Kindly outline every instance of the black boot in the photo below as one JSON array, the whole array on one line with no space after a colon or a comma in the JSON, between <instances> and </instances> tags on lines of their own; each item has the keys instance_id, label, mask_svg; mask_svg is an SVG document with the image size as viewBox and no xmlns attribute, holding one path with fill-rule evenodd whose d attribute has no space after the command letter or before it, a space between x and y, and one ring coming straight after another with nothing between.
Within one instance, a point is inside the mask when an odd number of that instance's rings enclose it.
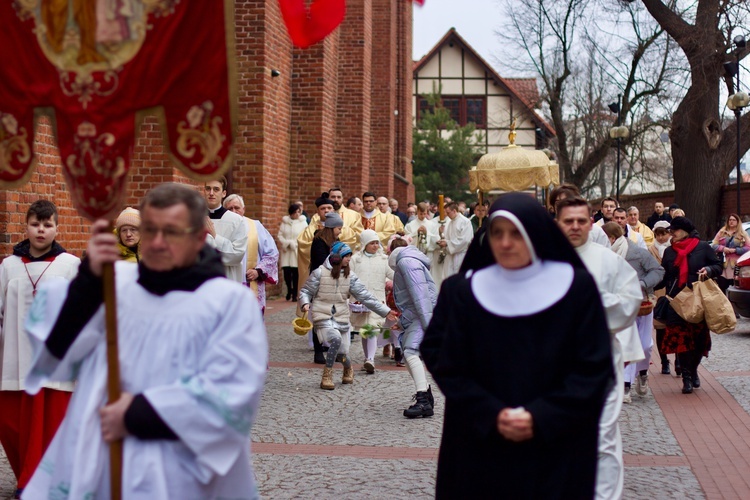
<instances>
[{"instance_id":1,"label":"black boot","mask_svg":"<svg viewBox=\"0 0 750 500\"><path fill-rule=\"evenodd\" d=\"M431 385L428 385L427 394L428 399L430 404L433 408L434 410L435 406L434 399L431 389Z\"/></svg>"},{"instance_id":2,"label":"black boot","mask_svg":"<svg viewBox=\"0 0 750 500\"><path fill-rule=\"evenodd\" d=\"M679 355L676 355L674 364L675 374L678 376L680 376L682 372L681 365L679 358Z\"/></svg>"},{"instance_id":3,"label":"black boot","mask_svg":"<svg viewBox=\"0 0 750 500\"><path fill-rule=\"evenodd\" d=\"M430 403L430 398L427 391L420 391L413 396L413 400L415 400L415 404L411 406L403 412L404 416L408 418L426 417L430 417L434 415L433 407Z\"/></svg>"},{"instance_id":4,"label":"black boot","mask_svg":"<svg viewBox=\"0 0 750 500\"><path fill-rule=\"evenodd\" d=\"M692 375L690 367L691 367L692 353L679 353L678 355L682 369L681 375L683 383L682 392L684 394L689 394L693 392L693 384Z\"/></svg>"},{"instance_id":5,"label":"black boot","mask_svg":"<svg viewBox=\"0 0 750 500\"><path fill-rule=\"evenodd\" d=\"M698 367L702 359L702 355L698 352L694 352L694 360L695 360L692 372L692 384L694 388L700 388L701 384L698 374Z\"/></svg>"},{"instance_id":6,"label":"black boot","mask_svg":"<svg viewBox=\"0 0 750 500\"><path fill-rule=\"evenodd\" d=\"M670 367L670 363L666 355L662 353L661 358L661 362L662 366L661 373L664 374L669 375L671 374Z\"/></svg>"},{"instance_id":7,"label":"black boot","mask_svg":"<svg viewBox=\"0 0 750 500\"><path fill-rule=\"evenodd\" d=\"M657 350L659 353L662 366L661 374L670 375L669 361L666 354L662 352L662 344L665 336L666 330L660 328L656 330L656 340Z\"/></svg>"}]
</instances>

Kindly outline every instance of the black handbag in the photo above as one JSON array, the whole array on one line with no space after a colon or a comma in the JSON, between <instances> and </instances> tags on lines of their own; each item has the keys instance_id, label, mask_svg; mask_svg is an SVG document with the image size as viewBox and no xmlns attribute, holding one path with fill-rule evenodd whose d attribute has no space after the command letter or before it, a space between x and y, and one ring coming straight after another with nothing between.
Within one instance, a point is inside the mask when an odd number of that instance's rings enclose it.
<instances>
[{"instance_id":1,"label":"black handbag","mask_svg":"<svg viewBox=\"0 0 750 500\"><path fill-rule=\"evenodd\" d=\"M653 318L658 321L665 322L667 318L668 310L670 305L667 296L660 296L657 300L653 310Z\"/></svg>"}]
</instances>

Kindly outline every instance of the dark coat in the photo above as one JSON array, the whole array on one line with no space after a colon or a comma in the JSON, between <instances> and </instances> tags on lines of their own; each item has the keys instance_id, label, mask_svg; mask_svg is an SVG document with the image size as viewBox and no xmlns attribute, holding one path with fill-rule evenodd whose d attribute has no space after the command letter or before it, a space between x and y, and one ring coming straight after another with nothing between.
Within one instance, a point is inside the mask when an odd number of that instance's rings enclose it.
<instances>
[{"instance_id":1,"label":"dark coat","mask_svg":"<svg viewBox=\"0 0 750 500\"><path fill-rule=\"evenodd\" d=\"M669 215L668 211L664 211L661 216L655 212L648 218L646 224L649 228L653 230L654 226L658 221L662 220L670 223L672 218Z\"/></svg>"},{"instance_id":2,"label":"dark coat","mask_svg":"<svg viewBox=\"0 0 750 500\"><path fill-rule=\"evenodd\" d=\"M432 319L421 346L423 360L446 398L445 417L438 464L436 498L592 498L594 494L597 454L598 423L606 393L614 382L609 332L596 285L586 270L576 269L572 285L564 297L548 309L532 315L512 318L496 316L480 306L471 289L471 279L456 275L444 281ZM502 408L522 406L532 414L534 438L521 444L508 441L497 432L497 417Z\"/></svg>"},{"instance_id":3,"label":"dark coat","mask_svg":"<svg viewBox=\"0 0 750 500\"><path fill-rule=\"evenodd\" d=\"M323 240L319 238L314 238L311 245L310 263L309 272L311 273L323 264L330 253L330 246Z\"/></svg>"},{"instance_id":4,"label":"dark coat","mask_svg":"<svg viewBox=\"0 0 750 500\"><path fill-rule=\"evenodd\" d=\"M692 287L692 283L698 281L698 272L701 268L706 267L710 278L714 278L720 276L723 270L723 265L722 261L708 243L701 241L688 256L688 275L687 284L682 286L678 286L679 278L679 268L675 266L674 262L677 256L676 252L671 246L666 249L663 256L661 265L665 270L665 274L662 281L656 288L666 287L666 292L670 297L674 297L686 286ZM686 322L669 306L666 321L667 325L678 325L683 324Z\"/></svg>"}]
</instances>

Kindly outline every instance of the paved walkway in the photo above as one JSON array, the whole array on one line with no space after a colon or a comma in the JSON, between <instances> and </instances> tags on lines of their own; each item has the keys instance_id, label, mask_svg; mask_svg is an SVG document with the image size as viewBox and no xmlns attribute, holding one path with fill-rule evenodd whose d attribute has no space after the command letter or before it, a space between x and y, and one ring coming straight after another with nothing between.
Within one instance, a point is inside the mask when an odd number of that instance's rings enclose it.
<instances>
[{"instance_id":1,"label":"paved walkway","mask_svg":"<svg viewBox=\"0 0 750 500\"><path fill-rule=\"evenodd\" d=\"M267 498L320 498L345 495L350 498L429 498L433 497L437 455L442 425L443 398L433 383L437 412L432 419L407 420L401 415L415 389L406 370L379 356L375 375L365 375L356 364L354 385L340 386L341 366L336 366L335 391L319 390L321 367L310 363L313 355L304 338L295 336L290 329L294 313L293 304L279 300L268 302L267 323L271 354L267 383L259 416L252 433L253 460L261 493ZM750 496L750 320L741 320L736 333L713 337L714 349L701 368L702 387L689 396L680 394L681 383L676 377L659 374L658 356L650 371L651 394L644 398L633 395L633 404L625 405L621 418L626 463L625 498L735 499ZM0 500L12 494L13 479L6 460L0 453ZM361 345L357 336L350 352L355 362L362 362Z\"/></svg>"}]
</instances>

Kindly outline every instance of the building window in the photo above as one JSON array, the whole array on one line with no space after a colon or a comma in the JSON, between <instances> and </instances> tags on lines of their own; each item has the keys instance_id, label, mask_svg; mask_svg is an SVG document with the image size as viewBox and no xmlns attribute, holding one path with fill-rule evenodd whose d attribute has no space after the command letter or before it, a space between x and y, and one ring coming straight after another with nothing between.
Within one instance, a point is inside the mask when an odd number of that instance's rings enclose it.
<instances>
[{"instance_id":1,"label":"building window","mask_svg":"<svg viewBox=\"0 0 750 500\"><path fill-rule=\"evenodd\" d=\"M443 96L441 99L443 107L449 111L452 119L462 126L472 123L478 128L486 128L486 98L483 96ZM417 120L421 119L422 113L434 111L425 98L419 98L418 113Z\"/></svg>"}]
</instances>

